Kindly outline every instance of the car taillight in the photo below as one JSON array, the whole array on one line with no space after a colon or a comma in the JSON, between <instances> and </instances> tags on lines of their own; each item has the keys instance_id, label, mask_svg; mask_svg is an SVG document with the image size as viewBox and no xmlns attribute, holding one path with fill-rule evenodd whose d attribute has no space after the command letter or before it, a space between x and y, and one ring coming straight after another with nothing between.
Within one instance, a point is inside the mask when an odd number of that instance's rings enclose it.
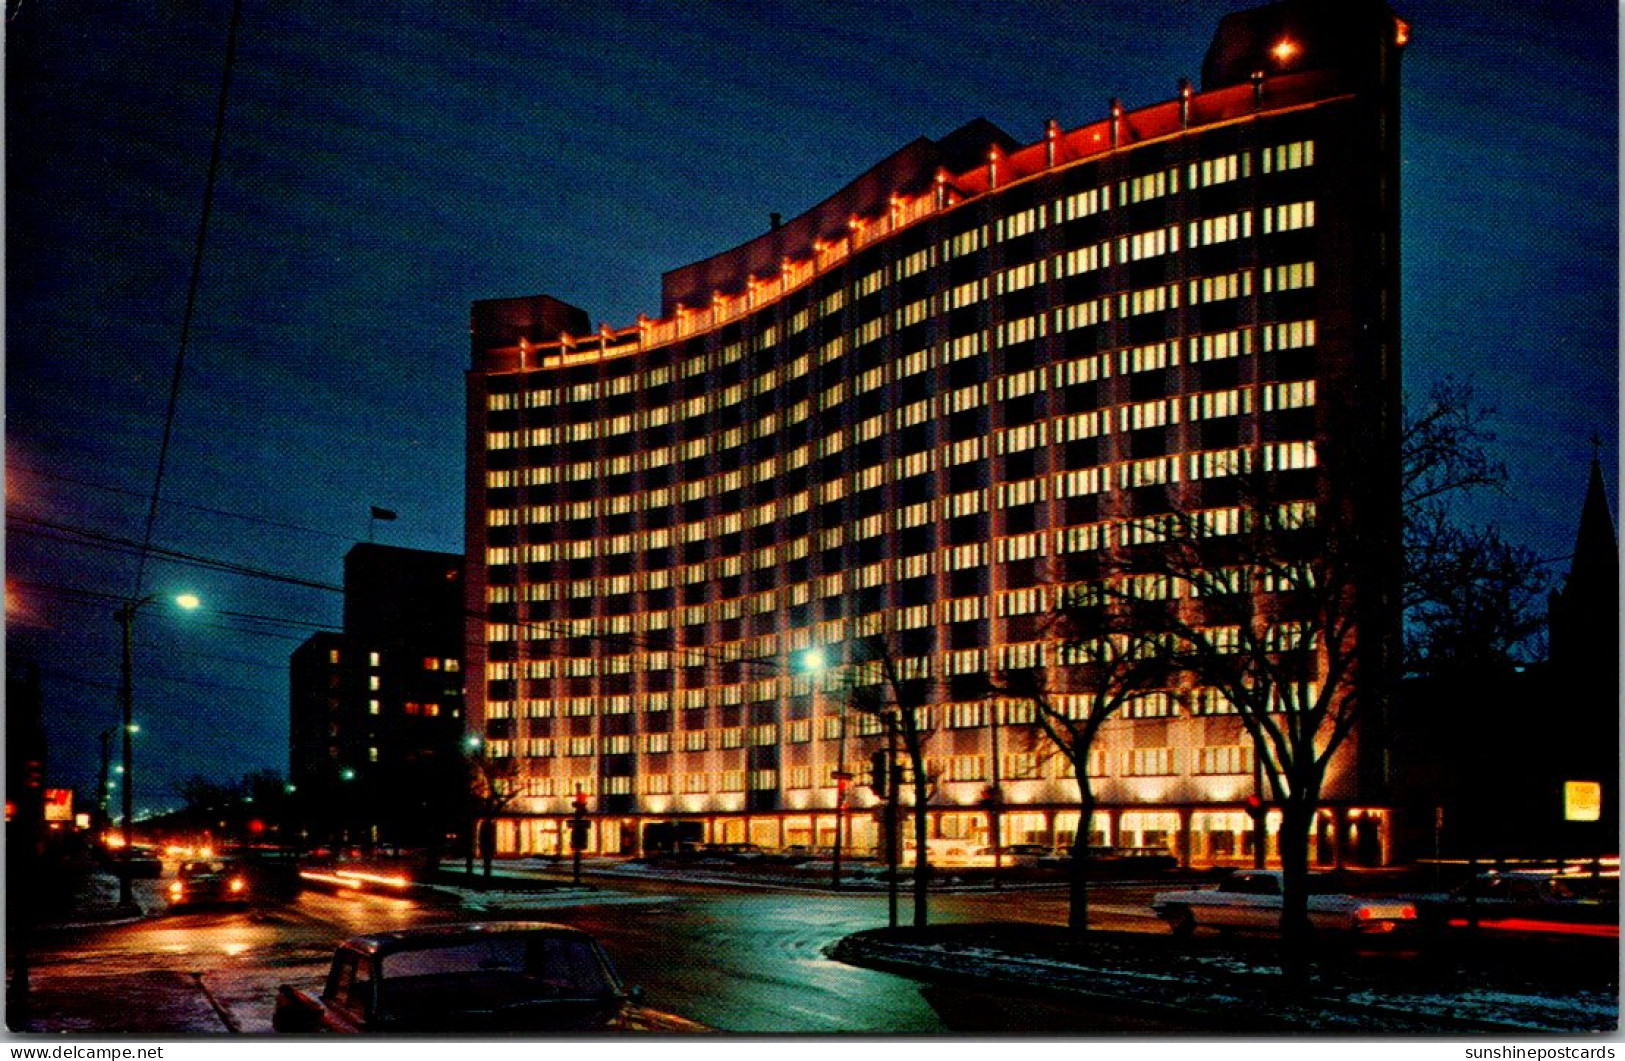
<instances>
[{"instance_id":1,"label":"car taillight","mask_svg":"<svg viewBox=\"0 0 1625 1061\"><path fill-rule=\"evenodd\" d=\"M1399 915L1399 919L1416 919L1417 915L1417 911L1415 905L1407 904L1401 907Z\"/></svg>"},{"instance_id":2,"label":"car taillight","mask_svg":"<svg viewBox=\"0 0 1625 1061\"><path fill-rule=\"evenodd\" d=\"M183 884L177 881L172 883L169 888L170 895L177 897L183 894L184 890Z\"/></svg>"},{"instance_id":3,"label":"car taillight","mask_svg":"<svg viewBox=\"0 0 1625 1061\"><path fill-rule=\"evenodd\" d=\"M240 892L244 889L244 881L240 878L234 878L230 881L229 886L230 890L235 893Z\"/></svg>"},{"instance_id":4,"label":"car taillight","mask_svg":"<svg viewBox=\"0 0 1625 1061\"><path fill-rule=\"evenodd\" d=\"M1372 910L1368 907L1361 906L1356 909L1356 917L1360 920L1369 920L1374 916Z\"/></svg>"}]
</instances>

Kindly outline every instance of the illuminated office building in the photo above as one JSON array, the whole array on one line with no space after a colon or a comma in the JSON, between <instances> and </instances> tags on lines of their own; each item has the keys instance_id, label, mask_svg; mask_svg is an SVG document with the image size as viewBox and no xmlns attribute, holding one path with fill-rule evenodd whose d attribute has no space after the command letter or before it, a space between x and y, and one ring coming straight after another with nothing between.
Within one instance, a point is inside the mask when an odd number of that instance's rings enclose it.
<instances>
[{"instance_id":1,"label":"illuminated office building","mask_svg":"<svg viewBox=\"0 0 1625 1061\"><path fill-rule=\"evenodd\" d=\"M465 722L461 675L463 618L462 556L453 554L366 543L354 545L344 557L344 629L315 633L290 656L289 774L306 839L313 843L338 842L427 846L465 824L459 809L465 798L461 744Z\"/></svg>"},{"instance_id":2,"label":"illuminated office building","mask_svg":"<svg viewBox=\"0 0 1625 1061\"><path fill-rule=\"evenodd\" d=\"M1195 87L1140 110L1111 103L1100 118L1023 143L984 121L907 145L816 207L731 250L665 274L660 318L594 329L586 313L548 296L475 302L472 313L467 499L470 718L524 788L498 829L503 852L556 852L571 798L579 789L592 811L594 851L633 853L658 836L779 846L833 841L836 769L868 762L877 727L839 713L843 646L876 629L894 632L905 666L934 680L932 833L974 841L989 834L983 791L1002 786L1004 841L1066 842L1078 829L1074 784L1035 741L1021 706L986 699L986 674L1028 664L1043 648L1039 624L1072 558L1123 543L1142 518L1175 508L1233 519L1236 468L1276 470L1304 502L1354 514L1371 540L1397 542L1399 385L1398 66L1407 28L1382 3L1280 3L1223 19ZM1091 770L1102 806L1092 830L1107 844L1165 846L1196 863L1243 859L1252 752L1238 719L1197 692L1148 700L1109 726ZM1354 739L1331 769L1318 859L1380 862L1390 841L1378 741ZM1362 679L1377 700L1398 622L1390 571L1373 571L1365 596ZM878 801L860 784L848 795L848 849L874 849ZM811 646L831 647L822 693L794 661Z\"/></svg>"}]
</instances>

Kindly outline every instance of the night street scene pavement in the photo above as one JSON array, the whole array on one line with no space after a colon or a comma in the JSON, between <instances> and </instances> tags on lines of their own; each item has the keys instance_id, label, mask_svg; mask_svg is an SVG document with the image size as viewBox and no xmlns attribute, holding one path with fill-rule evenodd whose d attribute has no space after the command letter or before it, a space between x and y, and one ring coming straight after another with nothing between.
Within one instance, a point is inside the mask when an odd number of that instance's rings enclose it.
<instances>
[{"instance_id":1,"label":"night street scene pavement","mask_svg":"<svg viewBox=\"0 0 1625 1061\"><path fill-rule=\"evenodd\" d=\"M661 1050L1040 1047L1134 1052L1186 1041L1214 1054L1389 1045L1494 1061L1612 1058L1620 1035L1618 5L1527 0L930 0L572 0L499 4L7 0L4 1023L10 1061L192 1061L186 1050L528 1050L553 1042Z\"/></svg>"},{"instance_id":2,"label":"night street scene pavement","mask_svg":"<svg viewBox=\"0 0 1625 1061\"><path fill-rule=\"evenodd\" d=\"M1328 953L1310 993L1296 998L1279 992L1271 939L1211 934L1176 940L1149 910L1150 895L1169 881L1103 881L1097 886L1088 939L1065 937L1066 894L1050 882L946 877L933 899L932 928L886 930L887 892L874 867L864 867L837 893L821 882L719 861L685 865L591 862L578 886L567 867L538 860L508 864L492 879L448 868L430 885L401 885L389 862L351 865L346 886L312 879L299 895L238 910L167 911L163 879L138 882L142 917L121 916L110 876L89 876L59 922L37 928L29 956L29 1025L12 1031L133 1034L159 1038L268 1033L278 985L288 983L320 992L335 943L352 936L432 924L533 919L575 926L600 940L628 984L642 986L646 1005L720 1033L906 1035L1184 1035L1357 1032L1377 1035L1600 1032L1617 1027L1617 937L1466 929L1362 952L1357 946Z\"/></svg>"}]
</instances>

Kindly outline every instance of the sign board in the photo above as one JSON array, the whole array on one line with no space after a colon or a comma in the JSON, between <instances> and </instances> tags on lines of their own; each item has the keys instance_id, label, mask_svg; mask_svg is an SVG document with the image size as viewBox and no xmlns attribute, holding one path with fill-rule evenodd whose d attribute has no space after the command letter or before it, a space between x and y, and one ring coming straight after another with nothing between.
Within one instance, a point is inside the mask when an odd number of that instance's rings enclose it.
<instances>
[{"instance_id":1,"label":"sign board","mask_svg":"<svg viewBox=\"0 0 1625 1061\"><path fill-rule=\"evenodd\" d=\"M65 822L73 822L73 789L46 788L45 794L44 817L46 821Z\"/></svg>"},{"instance_id":2,"label":"sign board","mask_svg":"<svg viewBox=\"0 0 1625 1061\"><path fill-rule=\"evenodd\" d=\"M1600 783L1591 781L1566 781L1564 787L1565 821L1596 821L1600 820L1602 801L1602 787Z\"/></svg>"}]
</instances>

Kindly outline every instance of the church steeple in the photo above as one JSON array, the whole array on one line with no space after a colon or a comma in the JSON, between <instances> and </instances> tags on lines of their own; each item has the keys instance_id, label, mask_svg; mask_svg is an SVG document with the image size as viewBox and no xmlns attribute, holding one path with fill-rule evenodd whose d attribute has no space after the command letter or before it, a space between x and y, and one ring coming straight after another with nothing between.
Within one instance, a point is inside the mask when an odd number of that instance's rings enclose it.
<instances>
[{"instance_id":1,"label":"church steeple","mask_svg":"<svg viewBox=\"0 0 1625 1061\"><path fill-rule=\"evenodd\" d=\"M1593 458L1587 492L1583 506L1569 578L1570 582L1600 580L1611 588L1617 584L1618 556L1614 522L1609 509L1600 460Z\"/></svg>"},{"instance_id":2,"label":"church steeple","mask_svg":"<svg viewBox=\"0 0 1625 1061\"><path fill-rule=\"evenodd\" d=\"M1568 574L1561 589L1551 594L1549 618L1551 660L1556 667L1595 668L1607 661L1617 674L1619 557L1614 524L1607 497L1600 460L1594 457Z\"/></svg>"}]
</instances>

